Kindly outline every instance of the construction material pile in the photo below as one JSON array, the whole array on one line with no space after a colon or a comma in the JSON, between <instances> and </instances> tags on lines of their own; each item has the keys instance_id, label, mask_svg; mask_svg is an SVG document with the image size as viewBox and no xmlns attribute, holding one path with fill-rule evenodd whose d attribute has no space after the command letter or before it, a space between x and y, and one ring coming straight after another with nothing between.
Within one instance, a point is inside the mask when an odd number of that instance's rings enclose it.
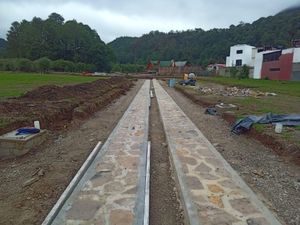
<instances>
[{"instance_id":1,"label":"construction material pile","mask_svg":"<svg viewBox=\"0 0 300 225\"><path fill-rule=\"evenodd\" d=\"M229 96L240 97L246 97L250 96L254 97L265 96L276 96L276 94L274 93L266 92L262 92L257 90L253 90L249 88L241 88L234 86L232 87L217 88L207 87L199 87L198 91L202 94L207 95Z\"/></svg>"}]
</instances>

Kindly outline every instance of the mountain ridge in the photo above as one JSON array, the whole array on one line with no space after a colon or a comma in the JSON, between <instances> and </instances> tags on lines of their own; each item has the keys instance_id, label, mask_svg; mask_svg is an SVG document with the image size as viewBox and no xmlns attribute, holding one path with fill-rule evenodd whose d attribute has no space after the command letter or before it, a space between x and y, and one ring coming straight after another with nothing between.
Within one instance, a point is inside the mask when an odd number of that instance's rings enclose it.
<instances>
[{"instance_id":1,"label":"mountain ridge","mask_svg":"<svg viewBox=\"0 0 300 225\"><path fill-rule=\"evenodd\" d=\"M256 46L275 47L283 48L290 47L291 39L300 38L300 4L282 11L273 16L262 17L252 23L241 23L237 25L232 25L228 28L216 28L206 31L200 28L178 32L171 31L167 33L156 31L152 31L139 37L120 37L107 44L113 49L119 63L134 63L143 64L151 59L170 60L168 59L184 60L188 60L195 64L206 65L210 63L224 63L226 57L229 53L229 47L235 44L248 44Z\"/></svg>"}]
</instances>

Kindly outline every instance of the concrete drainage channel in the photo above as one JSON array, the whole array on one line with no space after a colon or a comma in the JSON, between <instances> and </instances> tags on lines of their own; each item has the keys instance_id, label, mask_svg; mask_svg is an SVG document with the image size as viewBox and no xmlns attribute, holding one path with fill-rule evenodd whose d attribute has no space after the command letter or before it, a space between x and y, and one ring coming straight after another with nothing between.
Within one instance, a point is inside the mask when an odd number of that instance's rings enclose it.
<instances>
[{"instance_id":1,"label":"concrete drainage channel","mask_svg":"<svg viewBox=\"0 0 300 225\"><path fill-rule=\"evenodd\" d=\"M157 225L161 224L170 225L197 224L268 225L280 225L280 223L222 157L163 89L157 81L153 81L154 89L150 87L150 81L146 80L144 84L111 134L100 150L100 142L96 147L44 221L42 225L59 224L148 225Z\"/></svg>"},{"instance_id":2,"label":"concrete drainage channel","mask_svg":"<svg viewBox=\"0 0 300 225\"><path fill-rule=\"evenodd\" d=\"M151 99L151 106L149 116L150 116L149 129L149 139L151 142L151 163L150 196L150 225L179 225L184 224L184 220L183 211L179 200L174 178L174 172L171 166L167 143L162 123L156 98L155 97ZM156 93L154 89L152 91L152 95Z\"/></svg>"}]
</instances>

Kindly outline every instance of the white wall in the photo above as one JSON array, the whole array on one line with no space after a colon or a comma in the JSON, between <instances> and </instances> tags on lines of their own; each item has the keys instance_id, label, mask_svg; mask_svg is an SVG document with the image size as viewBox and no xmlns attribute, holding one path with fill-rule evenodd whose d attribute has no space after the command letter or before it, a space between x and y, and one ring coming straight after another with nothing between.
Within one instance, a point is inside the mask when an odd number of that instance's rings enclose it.
<instances>
[{"instance_id":1,"label":"white wall","mask_svg":"<svg viewBox=\"0 0 300 225\"><path fill-rule=\"evenodd\" d=\"M242 65L254 66L253 50L254 51L256 50L255 47L248 45L242 44L244 45L236 45L231 47L230 50L230 55L227 60L227 57L226 60L226 67L236 66L236 60L242 60ZM244 52L241 54L237 54L237 50L241 50Z\"/></svg>"},{"instance_id":2,"label":"white wall","mask_svg":"<svg viewBox=\"0 0 300 225\"><path fill-rule=\"evenodd\" d=\"M253 78L256 79L260 79L261 77L261 73L263 58L263 53L265 52L258 52L260 53L256 53L256 55L254 63L254 71Z\"/></svg>"},{"instance_id":3,"label":"white wall","mask_svg":"<svg viewBox=\"0 0 300 225\"><path fill-rule=\"evenodd\" d=\"M230 56L227 56L226 59L226 67L230 67L231 65L230 60Z\"/></svg>"},{"instance_id":4,"label":"white wall","mask_svg":"<svg viewBox=\"0 0 300 225\"><path fill-rule=\"evenodd\" d=\"M300 63L300 48L294 48L293 63Z\"/></svg>"}]
</instances>

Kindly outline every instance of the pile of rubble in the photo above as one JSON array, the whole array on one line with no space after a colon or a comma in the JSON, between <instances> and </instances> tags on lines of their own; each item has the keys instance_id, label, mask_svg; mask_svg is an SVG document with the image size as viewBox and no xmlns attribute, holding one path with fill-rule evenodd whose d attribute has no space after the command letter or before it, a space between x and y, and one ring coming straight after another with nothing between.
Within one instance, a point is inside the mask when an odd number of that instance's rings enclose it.
<instances>
[{"instance_id":1,"label":"pile of rubble","mask_svg":"<svg viewBox=\"0 0 300 225\"><path fill-rule=\"evenodd\" d=\"M199 87L198 91L203 94L206 95L211 95L226 96L245 97L250 96L254 97L265 96L276 96L276 94L275 93L256 91L252 90L248 88L239 88L234 86L232 87L219 88L205 87Z\"/></svg>"}]
</instances>

